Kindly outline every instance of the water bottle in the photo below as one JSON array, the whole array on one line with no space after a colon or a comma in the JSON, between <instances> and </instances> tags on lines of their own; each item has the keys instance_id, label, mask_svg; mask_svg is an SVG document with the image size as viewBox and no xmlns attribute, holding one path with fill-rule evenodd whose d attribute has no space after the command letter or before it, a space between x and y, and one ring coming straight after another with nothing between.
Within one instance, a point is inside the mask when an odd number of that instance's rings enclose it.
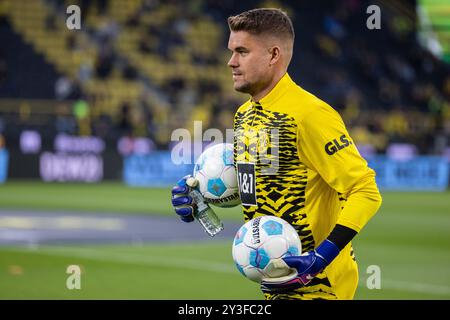
<instances>
[{"instance_id":1,"label":"water bottle","mask_svg":"<svg viewBox=\"0 0 450 320\"><path fill-rule=\"evenodd\" d=\"M199 222L203 227L208 234L212 237L219 233L224 228L222 223L220 219L209 205L204 199L200 192L196 189L191 188L189 194L194 200L197 206L197 212L193 215Z\"/></svg>"}]
</instances>

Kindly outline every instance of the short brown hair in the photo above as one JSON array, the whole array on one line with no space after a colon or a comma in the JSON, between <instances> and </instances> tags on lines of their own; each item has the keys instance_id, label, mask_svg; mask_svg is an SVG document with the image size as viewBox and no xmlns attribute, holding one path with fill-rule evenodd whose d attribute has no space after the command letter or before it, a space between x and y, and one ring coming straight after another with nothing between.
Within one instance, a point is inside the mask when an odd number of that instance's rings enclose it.
<instances>
[{"instance_id":1,"label":"short brown hair","mask_svg":"<svg viewBox=\"0 0 450 320\"><path fill-rule=\"evenodd\" d=\"M295 36L292 21L285 12L280 9L268 8L262 8L258 9L253 9L228 18L228 24L231 31L245 31L255 35L259 35L264 33L287 38L293 41Z\"/></svg>"}]
</instances>

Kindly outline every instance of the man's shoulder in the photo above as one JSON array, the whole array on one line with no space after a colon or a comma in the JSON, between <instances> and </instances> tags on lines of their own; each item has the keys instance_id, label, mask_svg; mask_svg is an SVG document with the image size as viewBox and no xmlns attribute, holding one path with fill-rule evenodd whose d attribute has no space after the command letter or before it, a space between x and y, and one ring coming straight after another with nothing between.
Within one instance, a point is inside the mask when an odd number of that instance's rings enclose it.
<instances>
[{"instance_id":1,"label":"man's shoulder","mask_svg":"<svg viewBox=\"0 0 450 320\"><path fill-rule=\"evenodd\" d=\"M343 121L341 116L337 110L336 110L328 103L302 88L298 86L298 90L292 94L297 95L297 100L299 103L295 104L299 107L295 107L295 117L297 121L297 124L304 128L318 128L321 130L327 130L327 128L343 125Z\"/></svg>"},{"instance_id":2,"label":"man's shoulder","mask_svg":"<svg viewBox=\"0 0 450 320\"><path fill-rule=\"evenodd\" d=\"M329 114L331 115L336 113L336 110L323 100L295 83L295 86L292 86L285 96L285 102L291 105L290 107L291 111L297 115L302 120L311 116L323 114Z\"/></svg>"}]
</instances>

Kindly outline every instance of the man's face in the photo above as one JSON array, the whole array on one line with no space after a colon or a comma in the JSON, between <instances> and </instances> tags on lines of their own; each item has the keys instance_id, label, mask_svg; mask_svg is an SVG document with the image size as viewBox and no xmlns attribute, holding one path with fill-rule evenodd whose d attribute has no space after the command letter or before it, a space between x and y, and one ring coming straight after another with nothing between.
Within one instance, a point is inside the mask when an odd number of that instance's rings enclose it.
<instances>
[{"instance_id":1,"label":"man's face","mask_svg":"<svg viewBox=\"0 0 450 320\"><path fill-rule=\"evenodd\" d=\"M271 80L272 75L272 71L269 65L271 58L271 53L263 36L253 35L244 31L231 31L228 44L228 48L233 53L227 65L232 69L234 85L234 89L240 92L247 93L253 96L257 94L264 89Z\"/></svg>"}]
</instances>

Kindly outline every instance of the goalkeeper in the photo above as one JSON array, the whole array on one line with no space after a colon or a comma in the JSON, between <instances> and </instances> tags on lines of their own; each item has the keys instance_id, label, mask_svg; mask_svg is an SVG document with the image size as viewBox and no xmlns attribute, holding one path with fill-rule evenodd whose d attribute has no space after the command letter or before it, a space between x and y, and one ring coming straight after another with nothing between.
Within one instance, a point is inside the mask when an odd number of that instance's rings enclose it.
<instances>
[{"instance_id":1,"label":"goalkeeper","mask_svg":"<svg viewBox=\"0 0 450 320\"><path fill-rule=\"evenodd\" d=\"M231 55L228 65L231 69L235 90L248 94L252 97L237 110L234 121L235 139L235 161L240 177L246 177L239 184L245 222L260 215L271 215L280 217L287 221L298 231L304 254L271 261L272 267L292 269L290 276L262 281L261 287L266 299L353 299L358 283L358 270L352 248L351 241L378 210L381 203L381 197L375 181L375 173L360 155L340 116L332 107L294 83L287 71L293 52L294 32L291 21L285 13L277 9L256 9L228 18L230 33L228 45ZM189 189L184 178L172 190L174 210L186 221L192 221L195 204L187 194Z\"/></svg>"}]
</instances>

